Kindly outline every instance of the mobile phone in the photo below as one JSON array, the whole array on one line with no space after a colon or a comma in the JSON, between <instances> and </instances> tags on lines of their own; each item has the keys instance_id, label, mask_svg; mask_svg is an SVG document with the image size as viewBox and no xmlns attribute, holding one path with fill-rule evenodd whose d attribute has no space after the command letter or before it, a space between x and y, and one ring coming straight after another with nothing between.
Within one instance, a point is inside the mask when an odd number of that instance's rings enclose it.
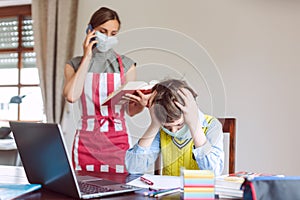
<instances>
[{"instance_id":1,"label":"mobile phone","mask_svg":"<svg viewBox=\"0 0 300 200\"><path fill-rule=\"evenodd\" d=\"M93 28L91 24L88 24L86 31L86 33L87 35L89 31L93 31ZM97 39L95 37L91 39L90 42L91 42ZM93 46L93 49L96 45L95 43Z\"/></svg>"}]
</instances>

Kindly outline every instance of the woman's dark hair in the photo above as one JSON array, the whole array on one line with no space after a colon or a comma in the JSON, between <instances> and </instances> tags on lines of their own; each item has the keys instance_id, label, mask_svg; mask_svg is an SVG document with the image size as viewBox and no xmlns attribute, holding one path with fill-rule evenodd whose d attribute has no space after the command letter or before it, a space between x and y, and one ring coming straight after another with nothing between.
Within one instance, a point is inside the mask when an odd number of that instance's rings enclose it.
<instances>
[{"instance_id":1,"label":"woman's dark hair","mask_svg":"<svg viewBox=\"0 0 300 200\"><path fill-rule=\"evenodd\" d=\"M157 93L154 99L153 100L154 112L156 116L161 123L169 123L173 122L181 117L182 113L181 109L174 103L176 101L183 105L184 105L184 103L183 99L179 96L178 91L179 89L184 88L188 89L196 99L197 95L194 90L190 87L188 85L185 81L181 80L174 79L170 79L161 82L155 85L152 90L153 91L155 90Z\"/></svg>"},{"instance_id":2,"label":"woman's dark hair","mask_svg":"<svg viewBox=\"0 0 300 200\"><path fill-rule=\"evenodd\" d=\"M110 20L117 20L119 24L119 29L121 24L118 14L117 13L117 12L106 7L102 7L96 11L91 17L89 24L91 24L92 28L94 28L100 25L105 23Z\"/></svg>"}]
</instances>

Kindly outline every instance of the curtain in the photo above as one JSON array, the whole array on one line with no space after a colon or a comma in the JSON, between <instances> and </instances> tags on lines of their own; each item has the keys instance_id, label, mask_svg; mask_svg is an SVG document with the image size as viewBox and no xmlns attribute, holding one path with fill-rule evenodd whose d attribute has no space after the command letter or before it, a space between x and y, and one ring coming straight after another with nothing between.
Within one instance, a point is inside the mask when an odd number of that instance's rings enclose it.
<instances>
[{"instance_id":1,"label":"curtain","mask_svg":"<svg viewBox=\"0 0 300 200\"><path fill-rule=\"evenodd\" d=\"M47 122L51 122L61 123L63 112L65 104L65 100L63 96L64 72L64 68L67 60L69 60L73 55L75 36L77 13L78 0L32 0L32 13L34 37L34 47L37 59L37 65L39 70L40 82L44 104L44 106Z\"/></svg>"}]
</instances>

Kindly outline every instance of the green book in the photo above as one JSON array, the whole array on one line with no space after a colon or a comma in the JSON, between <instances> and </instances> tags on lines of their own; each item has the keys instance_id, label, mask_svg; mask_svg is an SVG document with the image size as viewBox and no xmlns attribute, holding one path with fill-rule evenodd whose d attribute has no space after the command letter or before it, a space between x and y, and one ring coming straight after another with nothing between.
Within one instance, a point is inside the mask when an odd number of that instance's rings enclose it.
<instances>
[{"instance_id":1,"label":"green book","mask_svg":"<svg viewBox=\"0 0 300 200\"><path fill-rule=\"evenodd\" d=\"M24 194L26 194L33 191L40 189L43 186L40 184L6 184L0 183L0 200L9 200L20 196Z\"/></svg>"}]
</instances>

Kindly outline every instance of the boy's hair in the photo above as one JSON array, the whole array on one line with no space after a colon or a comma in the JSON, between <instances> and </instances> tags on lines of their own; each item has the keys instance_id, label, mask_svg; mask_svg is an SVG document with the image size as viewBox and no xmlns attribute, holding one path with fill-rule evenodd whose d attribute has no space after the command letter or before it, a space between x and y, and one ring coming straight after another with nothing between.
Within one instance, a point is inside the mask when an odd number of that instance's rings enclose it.
<instances>
[{"instance_id":1,"label":"boy's hair","mask_svg":"<svg viewBox=\"0 0 300 200\"><path fill-rule=\"evenodd\" d=\"M188 85L185 81L181 80L174 79L170 79L161 82L155 85L152 90L153 91L155 90L157 93L152 102L154 106L154 112L158 120L162 123L170 123L180 118L182 114L182 112L180 108L176 106L175 101L179 102L180 104L184 105L184 103L183 99L179 96L178 91L179 89L184 88L188 89L196 99L197 95L194 90L190 87Z\"/></svg>"}]
</instances>

